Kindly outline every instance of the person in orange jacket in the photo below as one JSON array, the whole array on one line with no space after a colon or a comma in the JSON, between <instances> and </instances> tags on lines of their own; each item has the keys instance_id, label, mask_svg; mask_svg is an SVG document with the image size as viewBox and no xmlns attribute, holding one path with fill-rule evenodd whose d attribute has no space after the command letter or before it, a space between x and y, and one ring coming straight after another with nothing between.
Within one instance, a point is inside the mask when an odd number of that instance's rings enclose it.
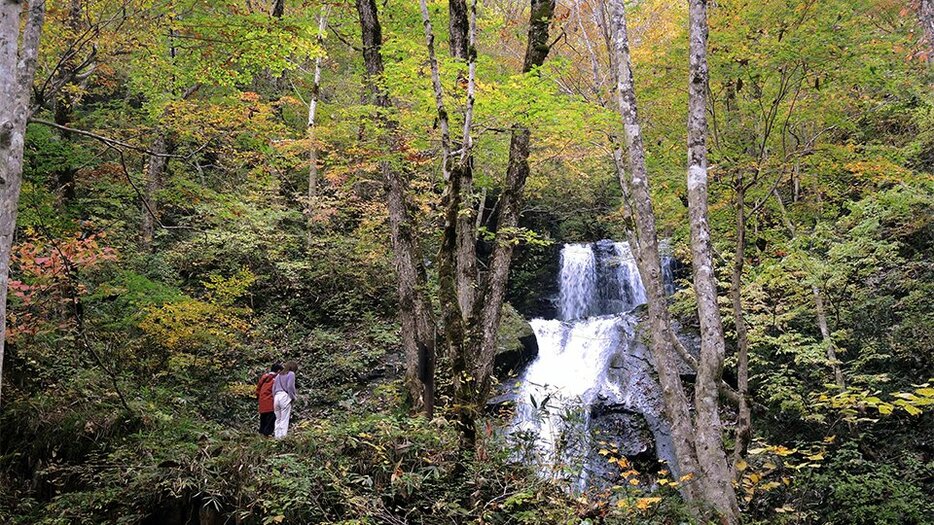
<instances>
[{"instance_id":1,"label":"person in orange jacket","mask_svg":"<svg viewBox=\"0 0 934 525\"><path fill-rule=\"evenodd\" d=\"M273 385L279 371L283 369L282 364L276 363L270 367L270 372L265 373L259 378L256 389L260 419L259 433L267 437L273 435L276 419L274 408L274 402Z\"/></svg>"}]
</instances>

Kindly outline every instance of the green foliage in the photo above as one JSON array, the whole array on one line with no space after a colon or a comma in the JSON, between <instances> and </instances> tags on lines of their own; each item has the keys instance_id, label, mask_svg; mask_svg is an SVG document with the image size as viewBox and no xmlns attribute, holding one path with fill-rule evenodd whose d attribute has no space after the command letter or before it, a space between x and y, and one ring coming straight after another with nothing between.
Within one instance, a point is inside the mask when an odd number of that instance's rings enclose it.
<instances>
[{"instance_id":1,"label":"green foliage","mask_svg":"<svg viewBox=\"0 0 934 525\"><path fill-rule=\"evenodd\" d=\"M868 460L858 451L850 448L839 451L824 473L816 477L810 485L826 494L828 507L820 510L827 518L827 523L863 525L876 524L918 524L929 523L934 506L914 476L907 477L888 464L882 464Z\"/></svg>"},{"instance_id":2,"label":"green foliage","mask_svg":"<svg viewBox=\"0 0 934 525\"><path fill-rule=\"evenodd\" d=\"M384 414L301 423L292 438L280 443L200 423L181 413L148 420L142 429L124 434L122 442L114 448L92 453L93 462L45 470L43 477L52 486L63 487L77 479L87 479L95 490L69 491L54 497L48 505L37 506L29 500L14 501L15 486L5 486L0 496L7 506L0 516L14 509L19 516L11 523L90 523L113 519L132 524L148 516L167 519L210 507L220 514L252 523L344 523L377 521L402 517L424 523L474 522L495 523L566 523L583 518L595 509L585 500L575 501L535 479L531 473L508 463L506 455L496 454L481 462L471 462L466 471L457 466L461 457L456 429L446 423L396 417ZM665 522L657 512L646 523ZM606 523L630 523L627 519L610 518Z\"/></svg>"},{"instance_id":3,"label":"green foliage","mask_svg":"<svg viewBox=\"0 0 934 525\"><path fill-rule=\"evenodd\" d=\"M352 4L330 2L330 28L323 46L316 44L318 2L287 2L283 19L268 16L268 1L145 1L89 0L75 19L65 2L49 2L35 91L36 117L117 139L131 148L36 124L29 125L10 288L0 442L0 521L14 523L185 523L204 511L247 523L687 523L674 478L636 472L634 485L572 497L514 460L520 452L489 435L479 453L461 451L453 423L400 415L401 362L395 279L379 163L384 159L409 178L413 231L426 240L423 255L432 288L442 213L439 136L417 3L377 2L383 27L385 79L394 107L387 112L362 102L358 23ZM885 0L723 0L710 7L710 217L724 320L730 340L735 335L729 290L737 182L745 183L748 220L742 293L750 344L750 379L756 439L737 485L748 521L767 523L925 523L931 514L930 418L934 303L934 104L918 26L905 3ZM497 241L516 244L500 346L514 350L529 328L523 317L551 315L559 243L624 237L630 223L611 157L620 133L612 77L592 1L560 4L549 61L533 74L520 74L527 15L509 2L480 2L472 208L482 208L480 257ZM634 69L660 237L669 238L674 256L688 261L684 171L687 64L687 13L684 3L648 0L630 6ZM294 436L280 444L255 438L254 380L260 371L289 358L300 365ZM520 225L495 232L511 133L517 124L531 129L532 149ZM446 2L430 1L446 103L458 139L466 97L464 64L448 56ZM152 198L159 222L152 247L138 242L150 146L158 133L168 142L167 169ZM831 338L848 387L827 387L834 377L815 311L814 288L824 297ZM305 129L314 58L324 65L315 134ZM693 290L685 281L671 308L687 331L695 327ZM398 146L386 152L371 119L379 113L397 122ZM308 150L318 147L318 196L307 198ZM439 388L443 400L450 385L442 355ZM731 354L725 379L732 383L736 358ZM607 453L622 473L625 458ZM72 176L74 196L61 187Z\"/></svg>"}]
</instances>

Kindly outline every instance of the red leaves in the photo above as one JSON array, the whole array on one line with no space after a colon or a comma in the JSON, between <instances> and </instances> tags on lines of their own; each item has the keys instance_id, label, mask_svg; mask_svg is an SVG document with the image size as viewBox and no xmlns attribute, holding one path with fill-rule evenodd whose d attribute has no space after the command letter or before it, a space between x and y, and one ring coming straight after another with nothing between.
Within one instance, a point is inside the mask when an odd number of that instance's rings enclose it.
<instances>
[{"instance_id":1,"label":"red leaves","mask_svg":"<svg viewBox=\"0 0 934 525\"><path fill-rule=\"evenodd\" d=\"M61 328L63 323L54 321L71 301L73 294L83 295L87 289L78 279L82 271L96 267L105 262L116 260L117 254L113 248L101 245L103 234L86 235L78 233L72 238L47 240L27 235L25 240L14 247L11 257L11 278L8 284L8 291L19 300L19 304L11 304L7 337L38 333L43 325L45 329Z\"/></svg>"}]
</instances>

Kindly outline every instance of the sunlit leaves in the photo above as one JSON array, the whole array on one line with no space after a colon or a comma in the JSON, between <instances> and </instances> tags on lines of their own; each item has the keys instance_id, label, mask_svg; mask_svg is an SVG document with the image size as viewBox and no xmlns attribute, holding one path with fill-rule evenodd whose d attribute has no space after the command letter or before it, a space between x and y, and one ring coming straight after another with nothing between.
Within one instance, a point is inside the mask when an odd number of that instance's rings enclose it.
<instances>
[{"instance_id":1,"label":"sunlit leaves","mask_svg":"<svg viewBox=\"0 0 934 525\"><path fill-rule=\"evenodd\" d=\"M918 416L934 404L934 389L930 388L930 382L918 386L912 391L890 393L885 400L878 396L884 395L879 391L862 390L855 388L850 388L840 392L823 392L815 396L815 405L820 409L827 409L839 412L844 419L852 423L863 421L875 421L871 416L869 409L874 409L882 416L887 416L898 410L903 411L911 416Z\"/></svg>"}]
</instances>

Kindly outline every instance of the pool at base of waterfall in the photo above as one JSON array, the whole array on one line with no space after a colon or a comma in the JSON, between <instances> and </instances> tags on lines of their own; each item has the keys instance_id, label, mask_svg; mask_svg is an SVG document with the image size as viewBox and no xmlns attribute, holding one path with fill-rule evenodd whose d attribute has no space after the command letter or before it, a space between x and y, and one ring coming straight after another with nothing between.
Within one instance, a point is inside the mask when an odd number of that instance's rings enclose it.
<instances>
[{"instance_id":1,"label":"pool at base of waterfall","mask_svg":"<svg viewBox=\"0 0 934 525\"><path fill-rule=\"evenodd\" d=\"M608 461L608 456L623 457L653 473L665 467L676 473L669 428L662 414L661 390L655 378L650 352L641 341L638 319L633 310L646 302L645 293L633 255L627 243L604 240L593 243L566 244L561 251L558 305L559 319L534 319L530 321L538 343L538 356L521 374L515 386L515 416L508 431L520 460L535 465L543 477L564 482L572 492L612 484L619 480L619 467ZM666 289L673 290L672 259L663 257Z\"/></svg>"}]
</instances>

